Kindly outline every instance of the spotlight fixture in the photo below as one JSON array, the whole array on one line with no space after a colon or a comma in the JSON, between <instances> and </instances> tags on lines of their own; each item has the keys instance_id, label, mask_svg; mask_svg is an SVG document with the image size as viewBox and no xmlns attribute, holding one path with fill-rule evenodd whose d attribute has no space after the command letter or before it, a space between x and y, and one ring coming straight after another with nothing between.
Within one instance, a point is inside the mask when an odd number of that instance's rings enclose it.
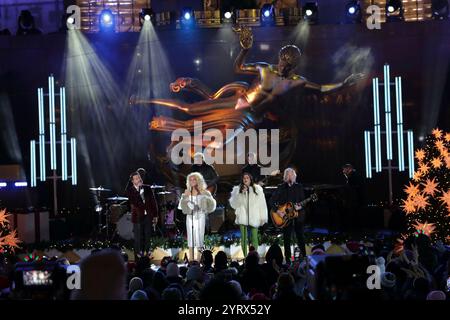
<instances>
[{"instance_id":1,"label":"spotlight fixture","mask_svg":"<svg viewBox=\"0 0 450 320\"><path fill-rule=\"evenodd\" d=\"M449 5L448 0L432 0L432 18L436 20L441 20L448 19L449 13Z\"/></svg>"},{"instance_id":2,"label":"spotlight fixture","mask_svg":"<svg viewBox=\"0 0 450 320\"><path fill-rule=\"evenodd\" d=\"M154 16L154 11L150 8L143 8L140 13L139 16L139 20L140 26L143 26L146 21L149 22L153 20Z\"/></svg>"},{"instance_id":3,"label":"spotlight fixture","mask_svg":"<svg viewBox=\"0 0 450 320\"><path fill-rule=\"evenodd\" d=\"M403 9L403 5L401 0L388 0L386 3L386 8L385 6L386 12L386 21L389 22L402 21L404 20Z\"/></svg>"},{"instance_id":4,"label":"spotlight fixture","mask_svg":"<svg viewBox=\"0 0 450 320\"><path fill-rule=\"evenodd\" d=\"M100 31L111 32L111 31L115 31L115 18L112 11L109 9L105 9L103 10L102 10L99 16L99 27Z\"/></svg>"},{"instance_id":5,"label":"spotlight fixture","mask_svg":"<svg viewBox=\"0 0 450 320\"><path fill-rule=\"evenodd\" d=\"M35 27L35 22L34 17L30 11L28 10L22 10L19 16L18 20L18 24L17 35L39 34L41 33L41 31Z\"/></svg>"},{"instance_id":6,"label":"spotlight fixture","mask_svg":"<svg viewBox=\"0 0 450 320\"><path fill-rule=\"evenodd\" d=\"M227 19L231 19L232 15L233 14L229 11L226 11L224 14L224 18Z\"/></svg>"},{"instance_id":7,"label":"spotlight fixture","mask_svg":"<svg viewBox=\"0 0 450 320\"><path fill-rule=\"evenodd\" d=\"M180 23L182 27L189 27L193 25L194 21L194 16L192 8L188 7L183 8L181 15Z\"/></svg>"},{"instance_id":8,"label":"spotlight fixture","mask_svg":"<svg viewBox=\"0 0 450 320\"><path fill-rule=\"evenodd\" d=\"M303 19L309 23L310 24L314 24L318 23L318 6L317 2L306 2L302 9L303 15Z\"/></svg>"},{"instance_id":9,"label":"spotlight fixture","mask_svg":"<svg viewBox=\"0 0 450 320\"><path fill-rule=\"evenodd\" d=\"M346 22L349 23L360 23L362 18L360 1L358 0L353 0L348 2L345 8L346 12Z\"/></svg>"},{"instance_id":10,"label":"spotlight fixture","mask_svg":"<svg viewBox=\"0 0 450 320\"><path fill-rule=\"evenodd\" d=\"M273 25L275 21L275 15L274 8L272 4L266 3L261 7L260 14L261 25Z\"/></svg>"}]
</instances>

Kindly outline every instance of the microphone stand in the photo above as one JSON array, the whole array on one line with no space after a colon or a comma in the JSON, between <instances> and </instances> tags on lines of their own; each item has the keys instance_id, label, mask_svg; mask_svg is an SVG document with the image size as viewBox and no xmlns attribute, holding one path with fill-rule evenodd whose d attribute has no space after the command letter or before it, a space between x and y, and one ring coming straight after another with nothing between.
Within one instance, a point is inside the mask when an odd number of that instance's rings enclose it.
<instances>
[{"instance_id":1,"label":"microphone stand","mask_svg":"<svg viewBox=\"0 0 450 320\"><path fill-rule=\"evenodd\" d=\"M192 261L194 260L195 248L194 228L194 215L195 205L194 203L194 207L191 211L191 237L192 241L191 256ZM193 203L192 199L193 199L192 191L193 189L191 186L190 199L191 203Z\"/></svg>"},{"instance_id":2,"label":"microphone stand","mask_svg":"<svg viewBox=\"0 0 450 320\"><path fill-rule=\"evenodd\" d=\"M249 215L249 198L250 190L248 186L247 189L247 224L246 228L247 236L247 242L246 246L248 245L250 248L249 243L250 243L249 240L250 236L249 232L251 232L250 226Z\"/></svg>"}]
</instances>

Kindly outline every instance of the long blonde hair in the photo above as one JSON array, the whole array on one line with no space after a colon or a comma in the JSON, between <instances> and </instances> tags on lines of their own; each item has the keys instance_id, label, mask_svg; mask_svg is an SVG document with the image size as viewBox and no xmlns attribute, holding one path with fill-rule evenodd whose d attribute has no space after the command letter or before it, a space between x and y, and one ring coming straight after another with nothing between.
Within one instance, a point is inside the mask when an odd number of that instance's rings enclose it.
<instances>
[{"instance_id":1,"label":"long blonde hair","mask_svg":"<svg viewBox=\"0 0 450 320\"><path fill-rule=\"evenodd\" d=\"M202 193L205 191L206 191L207 185L201 173L197 172L193 172L188 175L186 179L186 186L187 190L191 190L191 186L189 181L190 179L190 177L195 177L195 178L197 182L199 192Z\"/></svg>"}]
</instances>

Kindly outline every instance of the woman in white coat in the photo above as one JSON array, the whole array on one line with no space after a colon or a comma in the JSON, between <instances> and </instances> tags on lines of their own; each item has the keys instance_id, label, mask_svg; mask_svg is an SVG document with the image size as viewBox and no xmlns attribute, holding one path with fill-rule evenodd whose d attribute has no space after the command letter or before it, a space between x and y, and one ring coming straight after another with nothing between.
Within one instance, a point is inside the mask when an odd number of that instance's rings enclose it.
<instances>
[{"instance_id":1,"label":"woman in white coat","mask_svg":"<svg viewBox=\"0 0 450 320\"><path fill-rule=\"evenodd\" d=\"M204 246L204 239L206 215L212 212L216 209L216 201L208 190L206 190L206 184L202 175L197 172L187 175L186 189L180 200L178 208L182 210L183 213L187 215L186 222L188 245L190 253L190 259L194 260L196 255L200 249Z\"/></svg>"},{"instance_id":2,"label":"woman in white coat","mask_svg":"<svg viewBox=\"0 0 450 320\"><path fill-rule=\"evenodd\" d=\"M244 173L242 177L241 183L233 188L229 202L232 208L235 209L236 218L235 222L240 226L241 236L241 244L244 256L247 256L247 247L248 243L247 232L247 228L250 227L251 233L251 243L257 251L259 245L258 240L258 228L260 227L268 221L268 213L267 206L263 189L260 185L254 183L252 176L248 173Z\"/></svg>"}]
</instances>

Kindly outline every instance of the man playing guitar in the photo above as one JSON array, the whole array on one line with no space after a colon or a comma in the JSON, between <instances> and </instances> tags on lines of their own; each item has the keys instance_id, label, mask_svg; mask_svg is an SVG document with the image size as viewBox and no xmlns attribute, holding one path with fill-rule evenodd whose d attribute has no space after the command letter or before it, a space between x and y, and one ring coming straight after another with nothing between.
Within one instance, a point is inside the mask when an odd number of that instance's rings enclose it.
<instances>
[{"instance_id":1,"label":"man playing guitar","mask_svg":"<svg viewBox=\"0 0 450 320\"><path fill-rule=\"evenodd\" d=\"M214 196L217 190L217 182L219 181L219 177L216 171L213 166L208 164L205 162L203 153L199 152L194 154L193 158L194 164L192 165L190 173L197 172L201 174L207 184L207 190Z\"/></svg>"},{"instance_id":2,"label":"man playing guitar","mask_svg":"<svg viewBox=\"0 0 450 320\"><path fill-rule=\"evenodd\" d=\"M284 170L283 183L279 185L273 194L269 202L270 207L275 210L280 205L290 202L294 204L294 209L300 212L298 216L290 221L290 222L283 230L285 257L287 263L290 263L291 259L291 240L292 232L295 231L298 246L304 258L306 256L306 252L304 236L304 227L305 217L304 210L300 204L301 201L305 199L304 189L301 184L296 182L296 171L292 168L288 168ZM282 217L286 213L282 211L276 211Z\"/></svg>"}]
</instances>

